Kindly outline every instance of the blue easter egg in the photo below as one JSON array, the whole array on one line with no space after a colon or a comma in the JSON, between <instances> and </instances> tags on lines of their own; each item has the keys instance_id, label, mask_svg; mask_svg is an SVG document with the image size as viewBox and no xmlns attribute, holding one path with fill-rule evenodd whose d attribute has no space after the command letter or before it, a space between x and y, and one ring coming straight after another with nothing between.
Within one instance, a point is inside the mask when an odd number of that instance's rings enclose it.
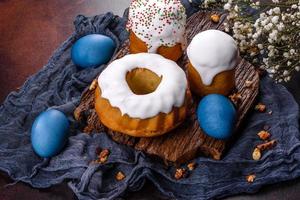
<instances>
[{"instance_id":1,"label":"blue easter egg","mask_svg":"<svg viewBox=\"0 0 300 200\"><path fill-rule=\"evenodd\" d=\"M32 146L35 152L40 156L46 158L51 157L59 153L62 149L66 143L68 135L69 122L65 114L55 109L51 109L41 113L35 120L32 126L31 133L31 138Z\"/></svg>"},{"instance_id":2,"label":"blue easter egg","mask_svg":"<svg viewBox=\"0 0 300 200\"><path fill-rule=\"evenodd\" d=\"M98 34L90 34L92 35L88 35L81 38L75 42L72 48L71 55L72 61L73 59L74 64L83 68L93 68L106 63L110 60L115 50L116 46L114 41L109 37L104 35Z\"/></svg>"},{"instance_id":3,"label":"blue easter egg","mask_svg":"<svg viewBox=\"0 0 300 200\"><path fill-rule=\"evenodd\" d=\"M205 133L210 136L217 139L228 139L232 134L235 125L236 115L236 110L234 106L228 98L222 95L216 94L211 94L204 97L200 102L197 111L197 115L200 126Z\"/></svg>"}]
</instances>

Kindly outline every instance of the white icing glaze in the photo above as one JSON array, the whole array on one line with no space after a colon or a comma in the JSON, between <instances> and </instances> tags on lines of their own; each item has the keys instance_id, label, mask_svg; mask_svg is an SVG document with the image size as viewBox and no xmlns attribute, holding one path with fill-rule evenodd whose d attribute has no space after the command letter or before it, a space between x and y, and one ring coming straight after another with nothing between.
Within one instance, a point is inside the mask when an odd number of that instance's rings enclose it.
<instances>
[{"instance_id":1,"label":"white icing glaze","mask_svg":"<svg viewBox=\"0 0 300 200\"><path fill-rule=\"evenodd\" d=\"M186 23L186 16L184 7L179 0L132 0L129 10L129 19L127 25L127 29L133 31L137 37L146 43L148 48L148 52L152 53L156 53L157 49L161 46L166 46L170 47L174 46L178 43L185 44L184 36Z\"/></svg>"},{"instance_id":2,"label":"white icing glaze","mask_svg":"<svg viewBox=\"0 0 300 200\"><path fill-rule=\"evenodd\" d=\"M237 45L233 38L229 35L221 31L215 30L208 30L200 33L195 36L190 44L187 49L187 54L192 65L196 69L200 76L204 85L209 85L212 83L214 77L221 72L233 69L237 63L239 54Z\"/></svg>"},{"instance_id":3,"label":"white icing glaze","mask_svg":"<svg viewBox=\"0 0 300 200\"><path fill-rule=\"evenodd\" d=\"M174 62L156 54L145 53L128 55L120 59L113 61L100 75L98 79L99 86L102 92L101 96L109 101L112 106L120 109L122 115L127 114L133 118L137 118L144 119L153 117L160 113L170 113L173 107L181 107L184 103L187 86L187 80L184 71ZM126 78L126 74L136 68L145 68L153 72L162 78L160 83L155 91L149 94L141 95L134 94L129 87Z\"/></svg>"}]
</instances>

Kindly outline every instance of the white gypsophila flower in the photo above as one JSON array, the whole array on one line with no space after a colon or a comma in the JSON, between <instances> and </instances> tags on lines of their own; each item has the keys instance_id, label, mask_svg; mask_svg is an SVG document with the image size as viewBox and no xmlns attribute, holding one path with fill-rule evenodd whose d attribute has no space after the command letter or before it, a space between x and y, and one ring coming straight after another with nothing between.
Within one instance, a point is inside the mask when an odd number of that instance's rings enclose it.
<instances>
[{"instance_id":1,"label":"white gypsophila flower","mask_svg":"<svg viewBox=\"0 0 300 200\"><path fill-rule=\"evenodd\" d=\"M285 27L283 23L281 21L277 26L277 28L279 31L283 31Z\"/></svg>"},{"instance_id":2,"label":"white gypsophila flower","mask_svg":"<svg viewBox=\"0 0 300 200\"><path fill-rule=\"evenodd\" d=\"M273 24L277 24L279 20L279 16L273 16L271 20Z\"/></svg>"},{"instance_id":3,"label":"white gypsophila flower","mask_svg":"<svg viewBox=\"0 0 300 200\"><path fill-rule=\"evenodd\" d=\"M224 6L224 10L228 10L228 12L231 8L231 4L230 3L226 3Z\"/></svg>"},{"instance_id":4,"label":"white gypsophila flower","mask_svg":"<svg viewBox=\"0 0 300 200\"><path fill-rule=\"evenodd\" d=\"M278 32L277 30L273 30L269 35L269 36L272 40L276 41L278 37L277 38Z\"/></svg>"},{"instance_id":5,"label":"white gypsophila flower","mask_svg":"<svg viewBox=\"0 0 300 200\"><path fill-rule=\"evenodd\" d=\"M237 12L239 12L239 9L238 5L235 5L234 10Z\"/></svg>"},{"instance_id":6,"label":"white gypsophila flower","mask_svg":"<svg viewBox=\"0 0 300 200\"><path fill-rule=\"evenodd\" d=\"M292 55L296 54L296 53L295 49L290 49L290 54Z\"/></svg>"},{"instance_id":7,"label":"white gypsophila flower","mask_svg":"<svg viewBox=\"0 0 300 200\"><path fill-rule=\"evenodd\" d=\"M276 14L280 14L281 12L280 8L279 7L275 7L273 10L274 13Z\"/></svg>"},{"instance_id":8,"label":"white gypsophila flower","mask_svg":"<svg viewBox=\"0 0 300 200\"><path fill-rule=\"evenodd\" d=\"M283 74L284 76L288 76L289 74L290 73L286 70L284 70Z\"/></svg>"},{"instance_id":9,"label":"white gypsophila flower","mask_svg":"<svg viewBox=\"0 0 300 200\"><path fill-rule=\"evenodd\" d=\"M233 37L237 43L242 55L251 62L272 73L272 77L278 82L285 81L289 81L293 71L300 71L300 53L299 49L300 43L300 0L282 1L274 0L270 3L265 4L263 1L245 0L238 0L234 1L230 0L224 0L224 9L228 12L226 24L224 26L226 32L232 33ZM255 9L262 10L256 17L248 15L246 8L250 6Z\"/></svg>"},{"instance_id":10,"label":"white gypsophila flower","mask_svg":"<svg viewBox=\"0 0 300 200\"><path fill-rule=\"evenodd\" d=\"M273 25L274 24L270 23L265 26L265 30L270 31L272 29Z\"/></svg>"},{"instance_id":11,"label":"white gypsophila flower","mask_svg":"<svg viewBox=\"0 0 300 200\"><path fill-rule=\"evenodd\" d=\"M284 52L283 55L285 58L289 58L290 56L288 52Z\"/></svg>"},{"instance_id":12,"label":"white gypsophila flower","mask_svg":"<svg viewBox=\"0 0 300 200\"><path fill-rule=\"evenodd\" d=\"M269 45L267 48L269 51L274 50L275 47L273 45Z\"/></svg>"}]
</instances>

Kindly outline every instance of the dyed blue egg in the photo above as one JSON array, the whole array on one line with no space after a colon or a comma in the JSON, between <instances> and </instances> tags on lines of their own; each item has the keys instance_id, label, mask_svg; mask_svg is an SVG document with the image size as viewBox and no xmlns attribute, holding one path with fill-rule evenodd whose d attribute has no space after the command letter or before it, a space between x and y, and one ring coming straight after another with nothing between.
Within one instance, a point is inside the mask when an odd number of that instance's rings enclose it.
<instances>
[{"instance_id":1,"label":"dyed blue egg","mask_svg":"<svg viewBox=\"0 0 300 200\"><path fill-rule=\"evenodd\" d=\"M211 94L204 97L200 102L197 111L197 115L200 126L205 133L210 136L217 139L228 139L232 134L233 130L235 126L236 114L236 110L234 106L228 98L222 95L216 94Z\"/></svg>"},{"instance_id":2,"label":"dyed blue egg","mask_svg":"<svg viewBox=\"0 0 300 200\"><path fill-rule=\"evenodd\" d=\"M31 138L32 146L35 152L40 156L46 158L51 157L59 153L62 149L66 143L68 135L69 122L65 114L55 109L51 109L41 113L35 120L32 126L31 133Z\"/></svg>"},{"instance_id":3,"label":"dyed blue egg","mask_svg":"<svg viewBox=\"0 0 300 200\"><path fill-rule=\"evenodd\" d=\"M104 35L98 34L92 34L83 37L76 41L72 47L71 56L73 63L80 67L85 68L94 68L103 64L106 64L111 58L115 50L116 46L114 41L109 37Z\"/></svg>"}]
</instances>

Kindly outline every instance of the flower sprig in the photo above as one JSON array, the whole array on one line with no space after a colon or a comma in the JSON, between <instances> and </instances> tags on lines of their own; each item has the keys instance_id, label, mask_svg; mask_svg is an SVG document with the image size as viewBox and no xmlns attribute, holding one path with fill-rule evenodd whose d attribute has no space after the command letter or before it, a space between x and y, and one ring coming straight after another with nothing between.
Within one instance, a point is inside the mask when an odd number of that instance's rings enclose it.
<instances>
[{"instance_id":1,"label":"flower sprig","mask_svg":"<svg viewBox=\"0 0 300 200\"><path fill-rule=\"evenodd\" d=\"M235 0L237 1L227 0L224 6L224 10L228 12L227 21L225 24L225 30L231 33L238 44L241 52L247 59L253 63L258 65L269 72L270 76L279 82L290 80L292 72L296 71L300 71L300 0L288 0L284 1L274 0L268 3L265 1L243 0Z\"/></svg>"},{"instance_id":2,"label":"flower sprig","mask_svg":"<svg viewBox=\"0 0 300 200\"><path fill-rule=\"evenodd\" d=\"M227 21L225 24L225 31L231 34L237 42L241 53L245 58L255 65L260 67L268 71L270 76L279 82L283 81L288 82L291 78L294 71L300 71L300 0L204 0L200 8L207 10L219 10L224 9L227 13Z\"/></svg>"}]
</instances>

